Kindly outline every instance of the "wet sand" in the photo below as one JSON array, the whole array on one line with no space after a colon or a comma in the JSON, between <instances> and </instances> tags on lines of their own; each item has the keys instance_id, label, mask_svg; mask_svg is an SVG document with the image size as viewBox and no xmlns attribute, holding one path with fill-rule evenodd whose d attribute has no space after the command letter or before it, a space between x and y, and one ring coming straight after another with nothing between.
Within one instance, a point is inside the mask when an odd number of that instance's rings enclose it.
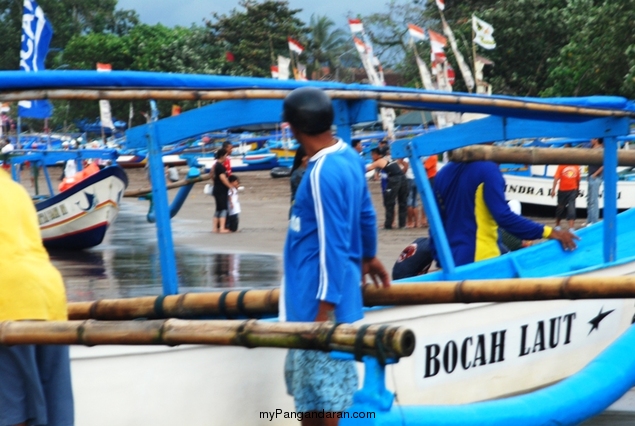
<instances>
[{"instance_id":1,"label":"wet sand","mask_svg":"<svg viewBox=\"0 0 635 426\"><path fill-rule=\"evenodd\" d=\"M172 221L174 241L176 245L189 245L221 252L242 252L265 254L282 255L288 224L288 217L290 202L289 178L272 178L269 171L248 172L236 173L245 189L239 193L241 208L239 232L230 234L216 234L211 232L213 215L215 205L213 197L203 194L204 183L197 183L179 213ZM401 250L417 238L428 235L428 228L401 229L383 230L384 210L381 199L381 190L379 181L368 181L378 219L378 256L385 266L390 271ZM128 189L136 189L149 186L144 169L127 169L130 182ZM138 204L147 209L147 201L126 197L123 202ZM172 198L177 190L173 189L168 192ZM180 169L182 177L188 168L184 167Z\"/></svg>"}]
</instances>

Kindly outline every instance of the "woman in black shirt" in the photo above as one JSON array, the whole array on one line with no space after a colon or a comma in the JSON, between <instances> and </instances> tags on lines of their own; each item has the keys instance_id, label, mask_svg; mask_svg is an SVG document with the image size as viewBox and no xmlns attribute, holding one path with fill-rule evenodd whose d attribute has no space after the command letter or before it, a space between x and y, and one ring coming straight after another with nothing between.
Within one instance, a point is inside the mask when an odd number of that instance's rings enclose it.
<instances>
[{"instance_id":1,"label":"woman in black shirt","mask_svg":"<svg viewBox=\"0 0 635 426\"><path fill-rule=\"evenodd\" d=\"M229 152L225 149L221 148L215 153L216 161L213 167L213 174L214 178L213 193L216 203L216 209L213 220L213 228L212 232L225 233L231 232L225 227L228 210L228 192L230 185L227 175L227 170L223 164Z\"/></svg>"}]
</instances>

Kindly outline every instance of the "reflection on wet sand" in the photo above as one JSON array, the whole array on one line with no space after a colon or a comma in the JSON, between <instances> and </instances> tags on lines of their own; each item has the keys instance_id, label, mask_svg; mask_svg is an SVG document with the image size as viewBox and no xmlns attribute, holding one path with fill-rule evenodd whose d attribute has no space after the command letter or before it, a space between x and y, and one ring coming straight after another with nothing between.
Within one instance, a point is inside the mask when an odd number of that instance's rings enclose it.
<instances>
[{"instance_id":1,"label":"reflection on wet sand","mask_svg":"<svg viewBox=\"0 0 635 426\"><path fill-rule=\"evenodd\" d=\"M110 298L132 297L148 295L158 295L162 294L161 272L154 226L145 221L145 215L124 204L115 223L109 231L105 241L101 245L90 250L75 252L58 251L49 253L53 262L63 275L67 288L68 301L83 301ZM279 285L281 276L281 261L279 257L267 255L208 252L191 248L176 246L176 259L180 293L191 292L211 291L229 288L275 287Z\"/></svg>"}]
</instances>

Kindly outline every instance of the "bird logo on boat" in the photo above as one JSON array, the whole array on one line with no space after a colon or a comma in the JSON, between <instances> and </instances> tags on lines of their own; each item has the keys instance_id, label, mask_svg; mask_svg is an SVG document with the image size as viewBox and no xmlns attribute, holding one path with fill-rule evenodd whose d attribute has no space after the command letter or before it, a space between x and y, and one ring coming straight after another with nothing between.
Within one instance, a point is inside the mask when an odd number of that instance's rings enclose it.
<instances>
[{"instance_id":1,"label":"bird logo on boat","mask_svg":"<svg viewBox=\"0 0 635 426\"><path fill-rule=\"evenodd\" d=\"M88 212L94 209L98 203L98 201L96 195L83 192L86 198L87 203L87 207L85 208L80 205L80 201L75 202L80 209L80 210Z\"/></svg>"}]
</instances>

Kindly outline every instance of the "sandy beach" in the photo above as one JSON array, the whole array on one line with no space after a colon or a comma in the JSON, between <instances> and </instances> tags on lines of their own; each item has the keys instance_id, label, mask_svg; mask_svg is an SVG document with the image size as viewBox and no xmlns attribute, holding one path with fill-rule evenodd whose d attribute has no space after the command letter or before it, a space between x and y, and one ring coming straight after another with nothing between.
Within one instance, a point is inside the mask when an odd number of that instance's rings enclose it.
<instances>
[{"instance_id":1,"label":"sandy beach","mask_svg":"<svg viewBox=\"0 0 635 426\"><path fill-rule=\"evenodd\" d=\"M203 194L204 183L197 183L188 197L180 212L172 221L174 241L175 245L188 245L217 252L242 252L282 255L287 230L290 199L289 178L272 178L269 171L256 171L236 173L244 189L239 195L241 206L239 232L230 234L216 234L211 232L211 224L215 205L213 197ZM428 228L401 229L383 230L384 210L381 198L380 181L368 181L378 219L378 256L389 271L403 248L419 237L428 235ZM149 186L145 169L126 169L129 179L129 190L139 189ZM123 203L135 203L147 210L147 201L134 198L125 198ZM187 166L179 168L182 177L187 171ZM172 198L178 190L173 189L168 192Z\"/></svg>"}]
</instances>

